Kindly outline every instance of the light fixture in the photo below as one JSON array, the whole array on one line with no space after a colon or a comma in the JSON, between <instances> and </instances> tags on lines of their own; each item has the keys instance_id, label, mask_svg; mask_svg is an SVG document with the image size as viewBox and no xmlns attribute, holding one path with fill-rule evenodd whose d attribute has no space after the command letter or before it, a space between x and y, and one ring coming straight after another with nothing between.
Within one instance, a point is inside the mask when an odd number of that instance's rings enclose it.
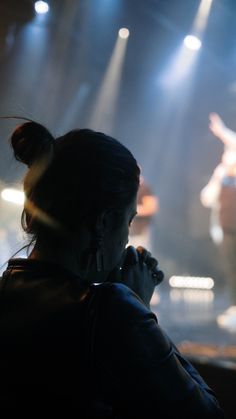
<instances>
[{"instance_id":1,"label":"light fixture","mask_svg":"<svg viewBox=\"0 0 236 419\"><path fill-rule=\"evenodd\" d=\"M204 277L184 276L172 276L169 280L169 285L173 288L181 288L202 289L206 289L211 290L214 286L214 281L212 278L208 277Z\"/></svg>"},{"instance_id":2,"label":"light fixture","mask_svg":"<svg viewBox=\"0 0 236 419\"><path fill-rule=\"evenodd\" d=\"M200 39L194 35L187 35L184 39L184 44L187 48L191 50L196 51L200 49L202 44Z\"/></svg>"},{"instance_id":3,"label":"light fixture","mask_svg":"<svg viewBox=\"0 0 236 419\"><path fill-rule=\"evenodd\" d=\"M127 39L129 36L129 30L126 28L121 28L119 31L119 37L123 39Z\"/></svg>"},{"instance_id":4,"label":"light fixture","mask_svg":"<svg viewBox=\"0 0 236 419\"><path fill-rule=\"evenodd\" d=\"M47 2L43 1L36 1L34 5L36 13L40 14L44 14L48 12L49 10L49 6Z\"/></svg>"}]
</instances>

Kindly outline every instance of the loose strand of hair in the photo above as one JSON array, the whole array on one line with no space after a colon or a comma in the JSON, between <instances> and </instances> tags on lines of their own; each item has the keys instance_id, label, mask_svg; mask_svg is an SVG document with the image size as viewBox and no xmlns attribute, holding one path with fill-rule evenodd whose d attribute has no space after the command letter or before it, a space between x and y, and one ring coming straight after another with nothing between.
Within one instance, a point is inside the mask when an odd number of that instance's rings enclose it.
<instances>
[{"instance_id":1,"label":"loose strand of hair","mask_svg":"<svg viewBox=\"0 0 236 419\"><path fill-rule=\"evenodd\" d=\"M0 119L13 119L24 120L28 122L35 122L35 121L29 118L24 117L20 116L12 115L10 116L0 116Z\"/></svg>"}]
</instances>

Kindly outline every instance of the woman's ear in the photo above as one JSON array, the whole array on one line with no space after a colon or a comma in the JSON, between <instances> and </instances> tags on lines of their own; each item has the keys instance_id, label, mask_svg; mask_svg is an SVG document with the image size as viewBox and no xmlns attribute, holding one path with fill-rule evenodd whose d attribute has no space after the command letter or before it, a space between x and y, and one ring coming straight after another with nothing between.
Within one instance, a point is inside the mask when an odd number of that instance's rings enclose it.
<instances>
[{"instance_id":1,"label":"woman's ear","mask_svg":"<svg viewBox=\"0 0 236 419\"><path fill-rule=\"evenodd\" d=\"M95 224L95 230L97 234L103 234L103 235L108 233L114 229L116 217L115 216L115 212L113 209L109 209L100 213L97 217Z\"/></svg>"}]
</instances>

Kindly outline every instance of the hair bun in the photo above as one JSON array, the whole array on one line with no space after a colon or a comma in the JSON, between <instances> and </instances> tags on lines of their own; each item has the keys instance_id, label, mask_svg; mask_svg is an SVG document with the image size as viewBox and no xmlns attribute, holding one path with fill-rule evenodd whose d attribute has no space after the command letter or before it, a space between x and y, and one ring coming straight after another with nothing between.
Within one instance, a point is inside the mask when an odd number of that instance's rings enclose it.
<instances>
[{"instance_id":1,"label":"hair bun","mask_svg":"<svg viewBox=\"0 0 236 419\"><path fill-rule=\"evenodd\" d=\"M11 137L11 142L14 152L15 158L25 164L29 167L33 164L33 162L49 151L54 144L54 138L46 128L40 124L32 121L33 122L27 122L17 127L13 133Z\"/></svg>"}]
</instances>

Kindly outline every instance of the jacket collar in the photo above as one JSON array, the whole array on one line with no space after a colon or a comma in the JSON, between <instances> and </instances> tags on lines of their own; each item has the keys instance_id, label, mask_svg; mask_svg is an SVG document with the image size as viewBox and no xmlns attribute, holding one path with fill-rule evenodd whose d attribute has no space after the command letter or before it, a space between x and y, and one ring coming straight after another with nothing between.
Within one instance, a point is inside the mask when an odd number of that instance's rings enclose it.
<instances>
[{"instance_id":1,"label":"jacket collar","mask_svg":"<svg viewBox=\"0 0 236 419\"><path fill-rule=\"evenodd\" d=\"M79 277L70 271L65 268L51 262L32 259L22 258L9 259L7 269L3 272L3 276L22 275L20 274L28 275L32 278L53 277L51 276L69 277L79 279Z\"/></svg>"}]
</instances>

